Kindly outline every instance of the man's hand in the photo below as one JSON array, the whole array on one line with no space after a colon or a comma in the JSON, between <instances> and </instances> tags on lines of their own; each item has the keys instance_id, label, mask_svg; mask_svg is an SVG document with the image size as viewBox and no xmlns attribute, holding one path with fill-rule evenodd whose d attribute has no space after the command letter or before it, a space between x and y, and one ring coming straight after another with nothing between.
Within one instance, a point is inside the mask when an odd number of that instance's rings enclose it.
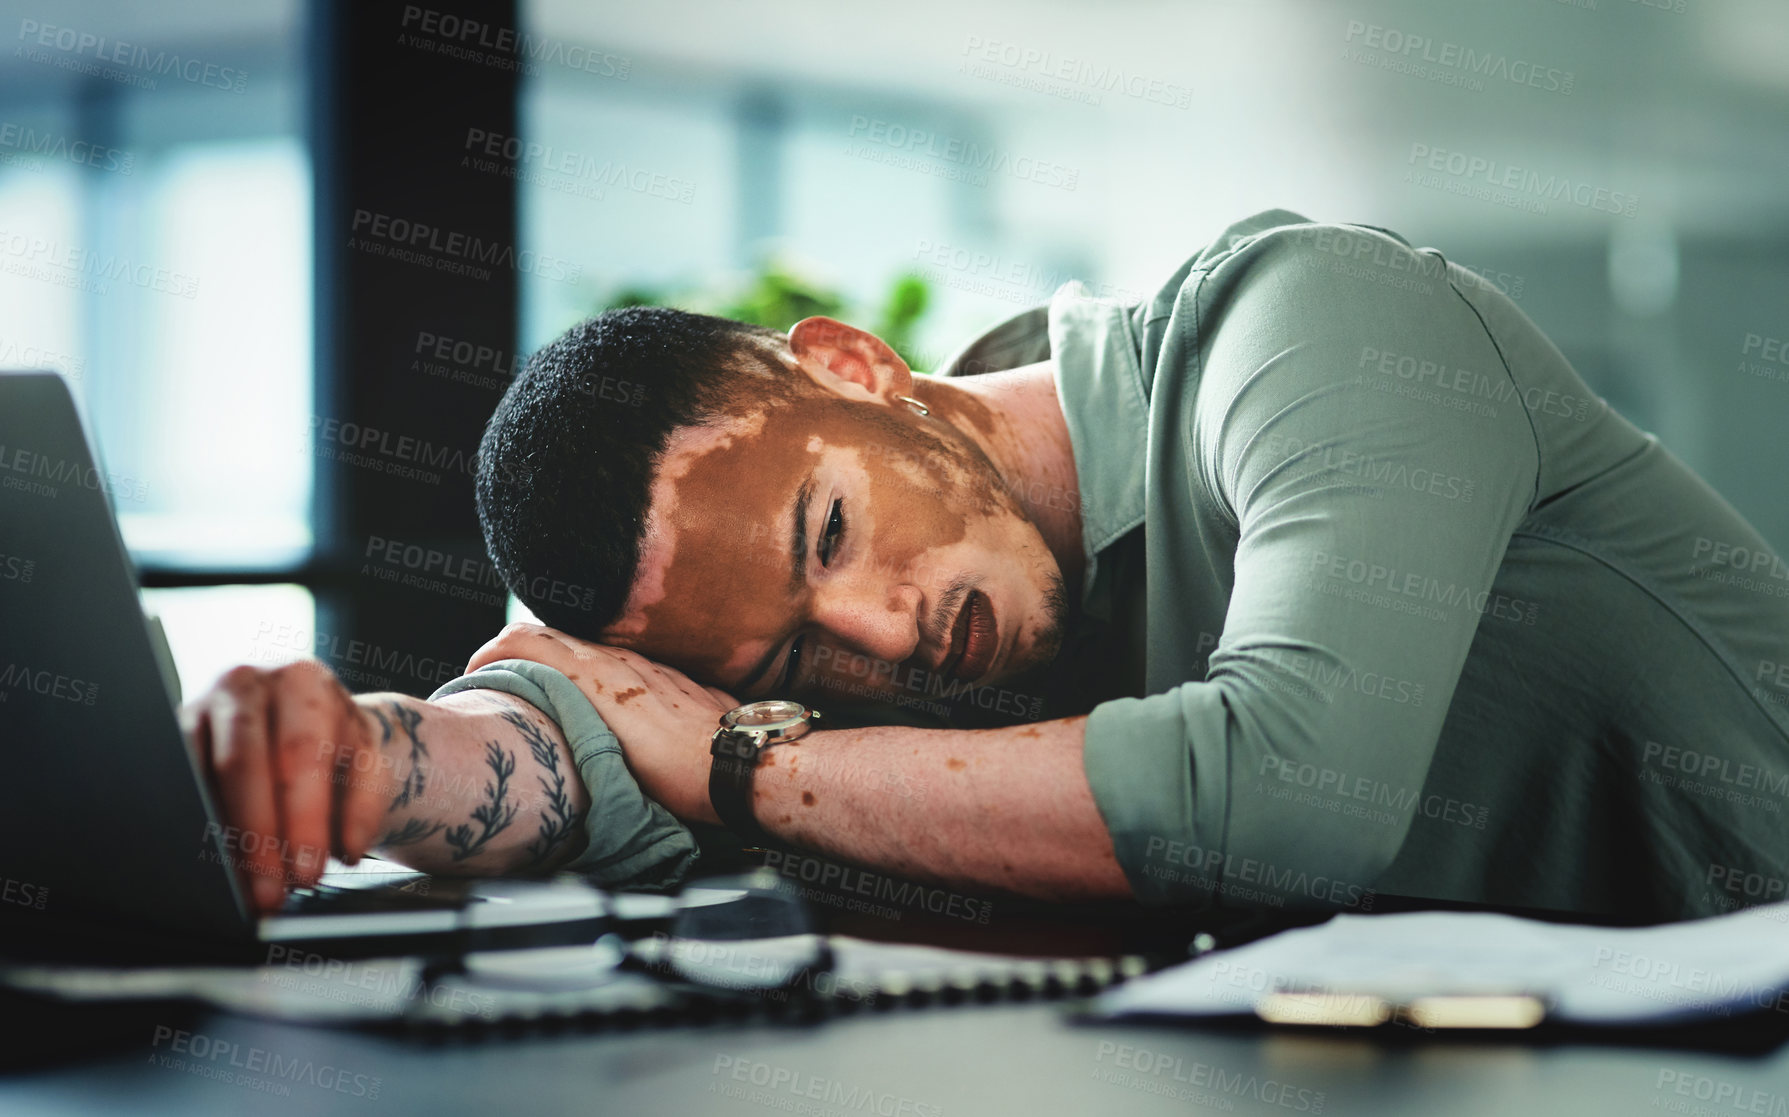
<instances>
[{"instance_id":1,"label":"man's hand","mask_svg":"<svg viewBox=\"0 0 1789 1117\"><path fill-rule=\"evenodd\" d=\"M212 689L182 709L182 720L199 762L217 795L219 811L242 840L230 843L260 911L277 908L287 887L315 885L331 854L352 865L372 848L387 814L395 782L391 768L379 762L379 738L367 715L330 671L317 661L303 661L272 669L238 666L221 677Z\"/></svg>"},{"instance_id":2,"label":"man's hand","mask_svg":"<svg viewBox=\"0 0 1789 1117\"><path fill-rule=\"evenodd\" d=\"M319 879L331 854L351 864L370 851L430 873L483 875L550 870L576 856L585 846L584 820L590 801L566 742L553 721L522 699L494 690L468 690L431 702L392 692L351 696L323 663L305 661L274 669L237 667L181 712L196 757L214 789L230 863L240 870L259 912L277 908L288 886L310 886Z\"/></svg>"},{"instance_id":3,"label":"man's hand","mask_svg":"<svg viewBox=\"0 0 1789 1117\"><path fill-rule=\"evenodd\" d=\"M495 661L514 658L537 662L562 672L587 696L622 744L624 759L645 793L683 820L718 823L707 796L711 738L722 714L739 704L723 691L697 684L682 673L627 650L583 641L539 625L511 624L476 652L465 669L470 672Z\"/></svg>"}]
</instances>

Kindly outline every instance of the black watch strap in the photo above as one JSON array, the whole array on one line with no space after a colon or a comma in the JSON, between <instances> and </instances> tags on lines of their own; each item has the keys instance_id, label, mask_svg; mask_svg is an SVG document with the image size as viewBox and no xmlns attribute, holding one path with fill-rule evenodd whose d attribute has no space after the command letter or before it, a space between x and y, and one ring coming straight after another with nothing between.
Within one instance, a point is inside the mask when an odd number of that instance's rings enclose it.
<instances>
[{"instance_id":1,"label":"black watch strap","mask_svg":"<svg viewBox=\"0 0 1789 1117\"><path fill-rule=\"evenodd\" d=\"M729 738L730 747L718 741L712 756L708 788L711 804L724 825L750 847L768 848L773 842L772 836L758 824L753 811L753 781L760 757L759 750L747 741L737 738Z\"/></svg>"}]
</instances>

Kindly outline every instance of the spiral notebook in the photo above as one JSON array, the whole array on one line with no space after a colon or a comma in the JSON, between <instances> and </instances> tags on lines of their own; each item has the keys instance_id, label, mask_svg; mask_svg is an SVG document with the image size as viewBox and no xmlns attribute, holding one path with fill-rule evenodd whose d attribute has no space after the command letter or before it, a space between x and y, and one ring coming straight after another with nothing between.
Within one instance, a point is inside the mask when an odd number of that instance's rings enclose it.
<instances>
[{"instance_id":1,"label":"spiral notebook","mask_svg":"<svg viewBox=\"0 0 1789 1117\"><path fill-rule=\"evenodd\" d=\"M43 996L92 1003L138 1000L200 1000L219 1008L298 1023L438 1032L533 1023L674 1022L796 1013L808 1019L860 1011L1094 995L1144 971L1143 958L1026 958L826 936L826 965L802 969L790 980L769 988L684 981L658 952L610 935L589 945L469 953L450 960L409 957L357 960L298 955L257 967L106 967L27 964L0 967L0 985ZM771 958L780 944L747 941L711 945L715 948Z\"/></svg>"}]
</instances>

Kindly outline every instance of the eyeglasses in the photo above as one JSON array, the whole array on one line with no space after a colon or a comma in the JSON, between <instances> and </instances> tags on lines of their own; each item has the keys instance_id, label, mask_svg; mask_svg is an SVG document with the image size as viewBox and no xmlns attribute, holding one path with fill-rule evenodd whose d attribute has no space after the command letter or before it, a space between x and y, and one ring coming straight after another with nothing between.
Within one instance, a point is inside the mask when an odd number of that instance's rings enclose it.
<instances>
[{"instance_id":1,"label":"eyeglasses","mask_svg":"<svg viewBox=\"0 0 1789 1117\"><path fill-rule=\"evenodd\" d=\"M700 880L683 890L669 935L658 942L656 963L679 978L706 988L756 993L794 988L831 966L831 953L824 936L818 933L804 901L793 885L770 870L760 870ZM635 943L635 956L640 957L644 943Z\"/></svg>"}]
</instances>

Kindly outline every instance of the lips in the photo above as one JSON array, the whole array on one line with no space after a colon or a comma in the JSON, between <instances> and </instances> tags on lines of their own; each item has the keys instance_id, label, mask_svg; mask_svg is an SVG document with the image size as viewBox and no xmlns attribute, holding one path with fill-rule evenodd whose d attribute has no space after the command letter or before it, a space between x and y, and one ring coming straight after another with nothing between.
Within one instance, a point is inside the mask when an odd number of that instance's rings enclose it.
<instances>
[{"instance_id":1,"label":"lips","mask_svg":"<svg viewBox=\"0 0 1789 1117\"><path fill-rule=\"evenodd\" d=\"M941 672L962 682L973 682L983 676L991 664L998 645L998 631L991 605L985 595L978 591L972 591L966 596L952 629L950 647L941 668Z\"/></svg>"}]
</instances>

